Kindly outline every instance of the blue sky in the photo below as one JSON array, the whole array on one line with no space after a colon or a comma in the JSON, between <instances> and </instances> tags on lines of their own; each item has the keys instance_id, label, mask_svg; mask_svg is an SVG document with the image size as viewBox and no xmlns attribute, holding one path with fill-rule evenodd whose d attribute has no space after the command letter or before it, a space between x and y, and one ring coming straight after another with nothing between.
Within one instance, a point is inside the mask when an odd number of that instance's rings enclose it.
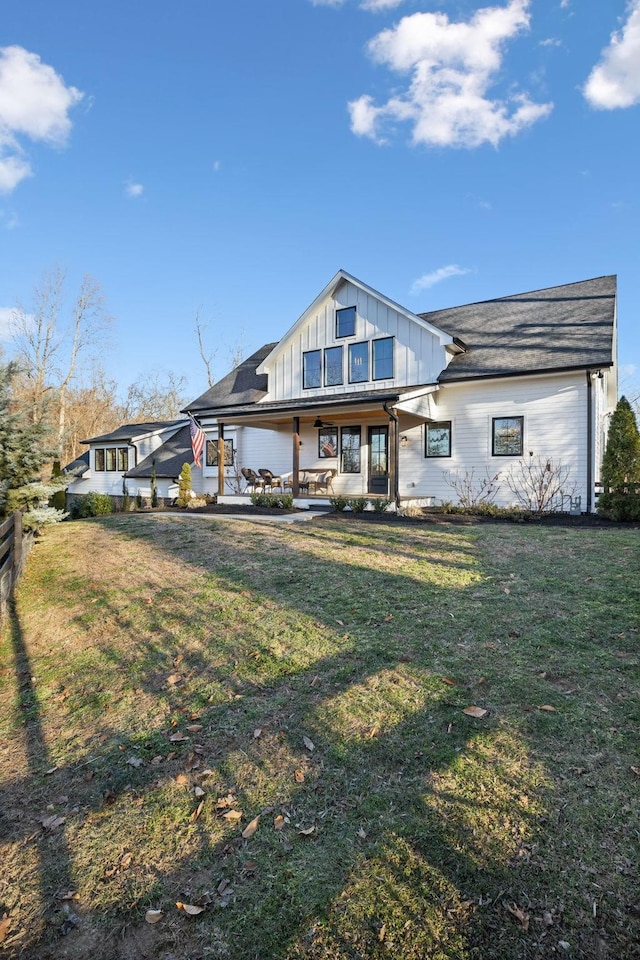
<instances>
[{"instance_id":1,"label":"blue sky","mask_svg":"<svg viewBox=\"0 0 640 960\"><path fill-rule=\"evenodd\" d=\"M242 341L246 353L282 335L341 266L416 313L617 272L618 276L621 382L630 393L640 380L640 191L640 0L501 0L493 5L472 0L199 0L177 3L25 0L5 6L0 31L0 327L17 300L27 301L42 272L58 264L68 269L70 294L85 272L102 282L116 326L105 368L124 388L151 368L187 375L193 397L207 388L193 327L198 307L218 348L216 374L225 374L230 348Z\"/></svg>"}]
</instances>

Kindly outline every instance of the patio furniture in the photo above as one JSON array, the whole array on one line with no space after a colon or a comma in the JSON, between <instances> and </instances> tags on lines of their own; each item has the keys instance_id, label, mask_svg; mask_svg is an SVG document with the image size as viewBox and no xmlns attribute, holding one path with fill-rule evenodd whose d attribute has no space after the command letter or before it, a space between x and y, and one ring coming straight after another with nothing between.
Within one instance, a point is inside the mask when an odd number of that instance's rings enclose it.
<instances>
[{"instance_id":1,"label":"patio furniture","mask_svg":"<svg viewBox=\"0 0 640 960\"><path fill-rule=\"evenodd\" d=\"M259 474L263 481L264 487L272 490L276 487L279 487L283 492L283 481L281 477L274 475L269 469L259 469Z\"/></svg>"},{"instance_id":2,"label":"patio furniture","mask_svg":"<svg viewBox=\"0 0 640 960\"><path fill-rule=\"evenodd\" d=\"M322 491L329 493L333 493L332 481L337 472L335 469L329 469L321 473L318 473L315 482L315 492L318 493Z\"/></svg>"},{"instance_id":3,"label":"patio furniture","mask_svg":"<svg viewBox=\"0 0 640 960\"><path fill-rule=\"evenodd\" d=\"M307 479L305 471L299 471L299 492L302 494L309 494L309 480ZM293 493L293 472L282 474L283 488L284 491L289 490Z\"/></svg>"},{"instance_id":4,"label":"patio furniture","mask_svg":"<svg viewBox=\"0 0 640 960\"><path fill-rule=\"evenodd\" d=\"M263 478L250 468L242 467L241 472L246 482L244 493L251 487L254 492L258 489L264 489L265 483Z\"/></svg>"}]
</instances>

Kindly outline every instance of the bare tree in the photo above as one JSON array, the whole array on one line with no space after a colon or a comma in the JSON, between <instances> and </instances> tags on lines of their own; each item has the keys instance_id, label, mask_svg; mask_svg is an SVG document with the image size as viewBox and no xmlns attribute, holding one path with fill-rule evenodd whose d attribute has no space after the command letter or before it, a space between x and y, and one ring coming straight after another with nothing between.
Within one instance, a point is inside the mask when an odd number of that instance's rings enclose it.
<instances>
[{"instance_id":1,"label":"bare tree","mask_svg":"<svg viewBox=\"0 0 640 960\"><path fill-rule=\"evenodd\" d=\"M524 457L511 466L505 477L506 482L521 507L532 512L551 512L555 510L563 510L565 501L575 496L576 483L571 479L571 467L551 458L536 456L530 450L528 458Z\"/></svg>"},{"instance_id":2,"label":"bare tree","mask_svg":"<svg viewBox=\"0 0 640 960\"><path fill-rule=\"evenodd\" d=\"M200 313L201 308L197 309L195 317L195 326L200 356L204 364L209 388L214 385L215 381L212 369L212 364L218 352L218 348L207 348L205 344L204 332L208 325L202 321Z\"/></svg>"},{"instance_id":3,"label":"bare tree","mask_svg":"<svg viewBox=\"0 0 640 960\"><path fill-rule=\"evenodd\" d=\"M480 505L492 503L498 493L500 474L493 475L487 468L484 478L476 478L474 468L465 471L463 475L459 472L445 474L444 478L446 483L454 490L458 497L459 504L463 507L474 508Z\"/></svg>"},{"instance_id":4,"label":"bare tree","mask_svg":"<svg viewBox=\"0 0 640 960\"><path fill-rule=\"evenodd\" d=\"M55 431L58 448L62 451L67 420L67 400L69 389L84 365L103 345L111 318L106 313L104 296L100 284L87 274L83 277L78 294L70 309L68 319L64 319L66 272L59 267L44 274L41 283L34 288L32 310L20 305L14 312L13 322L15 353L23 373L25 392L33 424L48 421Z\"/></svg>"},{"instance_id":5,"label":"bare tree","mask_svg":"<svg viewBox=\"0 0 640 960\"><path fill-rule=\"evenodd\" d=\"M123 410L123 418L129 422L157 421L175 419L180 416L180 411L189 399L185 393L187 382L185 377L168 371L151 371L142 375L129 387Z\"/></svg>"},{"instance_id":6,"label":"bare tree","mask_svg":"<svg viewBox=\"0 0 640 960\"><path fill-rule=\"evenodd\" d=\"M98 365L92 369L89 382L85 385L69 389L66 406L67 424L61 458L63 464L70 462L80 455L84 449L82 441L94 436L107 433L116 428L125 419L122 405L116 401L117 389L116 382L107 378L102 368Z\"/></svg>"}]
</instances>

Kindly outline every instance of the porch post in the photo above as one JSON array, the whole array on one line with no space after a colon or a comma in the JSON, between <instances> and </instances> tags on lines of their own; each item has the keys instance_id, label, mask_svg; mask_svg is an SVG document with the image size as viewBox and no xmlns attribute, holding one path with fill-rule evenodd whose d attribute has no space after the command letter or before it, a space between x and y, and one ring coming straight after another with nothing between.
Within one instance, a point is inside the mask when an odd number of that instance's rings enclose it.
<instances>
[{"instance_id":1,"label":"porch post","mask_svg":"<svg viewBox=\"0 0 640 960\"><path fill-rule=\"evenodd\" d=\"M224 450L224 424L219 421L218 424L218 496L223 496L225 492L225 473Z\"/></svg>"},{"instance_id":2,"label":"porch post","mask_svg":"<svg viewBox=\"0 0 640 960\"><path fill-rule=\"evenodd\" d=\"M384 408L389 417L389 484L390 486L389 495L395 502L398 508L400 504L398 474L399 444L399 438L398 421L397 416L385 403Z\"/></svg>"},{"instance_id":3,"label":"porch post","mask_svg":"<svg viewBox=\"0 0 640 960\"><path fill-rule=\"evenodd\" d=\"M292 490L293 496L297 498L299 495L299 449L300 445L299 426L299 417L294 417L292 425L292 440L293 444L292 455L292 467L293 471L292 478Z\"/></svg>"}]
</instances>

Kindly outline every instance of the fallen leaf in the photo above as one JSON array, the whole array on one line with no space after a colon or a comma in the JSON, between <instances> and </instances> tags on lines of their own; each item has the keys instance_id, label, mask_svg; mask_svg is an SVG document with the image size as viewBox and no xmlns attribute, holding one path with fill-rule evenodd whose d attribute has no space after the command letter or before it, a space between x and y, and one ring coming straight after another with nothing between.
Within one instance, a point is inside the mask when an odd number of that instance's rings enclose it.
<instances>
[{"instance_id":1,"label":"fallen leaf","mask_svg":"<svg viewBox=\"0 0 640 960\"><path fill-rule=\"evenodd\" d=\"M474 705L464 708L462 712L467 715L473 717L480 719L485 717L487 715L488 711L485 709Z\"/></svg>"},{"instance_id":2,"label":"fallen leaf","mask_svg":"<svg viewBox=\"0 0 640 960\"><path fill-rule=\"evenodd\" d=\"M513 905L505 904L507 911L519 921L524 931L528 931L530 916L525 911L514 903Z\"/></svg>"},{"instance_id":3,"label":"fallen leaf","mask_svg":"<svg viewBox=\"0 0 640 960\"><path fill-rule=\"evenodd\" d=\"M298 831L300 835L307 836L311 835L315 830L315 825L308 828L302 828Z\"/></svg>"},{"instance_id":4,"label":"fallen leaf","mask_svg":"<svg viewBox=\"0 0 640 960\"><path fill-rule=\"evenodd\" d=\"M158 765L161 763L163 759L162 755L157 755L152 758L150 762L153 765Z\"/></svg>"},{"instance_id":5,"label":"fallen leaf","mask_svg":"<svg viewBox=\"0 0 640 960\"><path fill-rule=\"evenodd\" d=\"M40 818L40 821L44 829L49 831L53 831L66 822L66 818L54 815L49 817Z\"/></svg>"},{"instance_id":6,"label":"fallen leaf","mask_svg":"<svg viewBox=\"0 0 640 960\"><path fill-rule=\"evenodd\" d=\"M51 775L58 770L58 769L57 765L46 770L44 775L46 776L50 776Z\"/></svg>"},{"instance_id":7,"label":"fallen leaf","mask_svg":"<svg viewBox=\"0 0 640 960\"><path fill-rule=\"evenodd\" d=\"M146 922L150 924L154 924L158 922L163 916L163 911L159 910L150 909L145 912L145 918Z\"/></svg>"},{"instance_id":8,"label":"fallen leaf","mask_svg":"<svg viewBox=\"0 0 640 960\"><path fill-rule=\"evenodd\" d=\"M312 680L310 683L311 688L312 687L316 687L320 682L320 678L317 674Z\"/></svg>"},{"instance_id":9,"label":"fallen leaf","mask_svg":"<svg viewBox=\"0 0 640 960\"><path fill-rule=\"evenodd\" d=\"M192 724L188 725L186 729L190 732L197 732L202 730L204 725L196 723Z\"/></svg>"},{"instance_id":10,"label":"fallen leaf","mask_svg":"<svg viewBox=\"0 0 640 960\"><path fill-rule=\"evenodd\" d=\"M546 705L546 704L538 707L539 711L550 712L557 712L555 707L551 705Z\"/></svg>"},{"instance_id":11,"label":"fallen leaf","mask_svg":"<svg viewBox=\"0 0 640 960\"><path fill-rule=\"evenodd\" d=\"M285 818L281 815L277 815L274 819L274 826L277 831L279 831L283 829L285 825Z\"/></svg>"},{"instance_id":12,"label":"fallen leaf","mask_svg":"<svg viewBox=\"0 0 640 960\"><path fill-rule=\"evenodd\" d=\"M244 839L248 839L253 836L256 832L258 828L260 819L260 815L252 820L242 832L242 836Z\"/></svg>"},{"instance_id":13,"label":"fallen leaf","mask_svg":"<svg viewBox=\"0 0 640 960\"><path fill-rule=\"evenodd\" d=\"M237 802L236 797L230 793L226 797L220 798L216 801L216 809L223 809L234 806Z\"/></svg>"},{"instance_id":14,"label":"fallen leaf","mask_svg":"<svg viewBox=\"0 0 640 960\"><path fill-rule=\"evenodd\" d=\"M632 766L630 766L631 771L637 776L640 776L640 767Z\"/></svg>"},{"instance_id":15,"label":"fallen leaf","mask_svg":"<svg viewBox=\"0 0 640 960\"><path fill-rule=\"evenodd\" d=\"M134 855L130 852L126 852L121 859L120 864L121 869L125 870L129 867L131 863Z\"/></svg>"},{"instance_id":16,"label":"fallen leaf","mask_svg":"<svg viewBox=\"0 0 640 960\"><path fill-rule=\"evenodd\" d=\"M75 890L68 890L65 892L59 892L57 895L57 899L64 901L69 901L80 898Z\"/></svg>"},{"instance_id":17,"label":"fallen leaf","mask_svg":"<svg viewBox=\"0 0 640 960\"><path fill-rule=\"evenodd\" d=\"M189 783L189 777L185 774L181 773L176 776L175 782L180 785L185 785Z\"/></svg>"},{"instance_id":18,"label":"fallen leaf","mask_svg":"<svg viewBox=\"0 0 640 960\"><path fill-rule=\"evenodd\" d=\"M360 839L364 839L367 837L367 833L365 831L362 827L360 827L357 832L358 837L362 838Z\"/></svg>"},{"instance_id":19,"label":"fallen leaf","mask_svg":"<svg viewBox=\"0 0 640 960\"><path fill-rule=\"evenodd\" d=\"M199 798L205 796L205 792L201 787L197 786L194 789L194 795Z\"/></svg>"},{"instance_id":20,"label":"fallen leaf","mask_svg":"<svg viewBox=\"0 0 640 960\"><path fill-rule=\"evenodd\" d=\"M5 940L11 926L12 920L6 913L0 922L0 943Z\"/></svg>"},{"instance_id":21,"label":"fallen leaf","mask_svg":"<svg viewBox=\"0 0 640 960\"><path fill-rule=\"evenodd\" d=\"M238 810L232 809L223 814L223 818L230 822L236 822L242 819L243 813Z\"/></svg>"},{"instance_id":22,"label":"fallen leaf","mask_svg":"<svg viewBox=\"0 0 640 960\"><path fill-rule=\"evenodd\" d=\"M138 757L132 756L126 760L126 764L131 766L135 768L138 768L144 764L144 761Z\"/></svg>"},{"instance_id":23,"label":"fallen leaf","mask_svg":"<svg viewBox=\"0 0 640 960\"><path fill-rule=\"evenodd\" d=\"M175 732L177 733L172 734L170 738L169 738L171 742L180 742L189 740L189 738L184 734L180 732Z\"/></svg>"},{"instance_id":24,"label":"fallen leaf","mask_svg":"<svg viewBox=\"0 0 640 960\"><path fill-rule=\"evenodd\" d=\"M307 737L303 735L303 742L308 751L314 751L315 747L314 743Z\"/></svg>"},{"instance_id":25,"label":"fallen leaf","mask_svg":"<svg viewBox=\"0 0 640 960\"><path fill-rule=\"evenodd\" d=\"M204 801L200 801L196 809L192 814L190 819L194 822L198 819L201 813L204 806Z\"/></svg>"},{"instance_id":26,"label":"fallen leaf","mask_svg":"<svg viewBox=\"0 0 640 960\"><path fill-rule=\"evenodd\" d=\"M262 733L262 729L260 728L255 728L253 734L254 739L259 739Z\"/></svg>"},{"instance_id":27,"label":"fallen leaf","mask_svg":"<svg viewBox=\"0 0 640 960\"><path fill-rule=\"evenodd\" d=\"M378 939L380 942L384 941L386 933L386 925L383 923L378 933Z\"/></svg>"},{"instance_id":28,"label":"fallen leaf","mask_svg":"<svg viewBox=\"0 0 640 960\"><path fill-rule=\"evenodd\" d=\"M204 911L205 907L182 903L183 902L176 902L177 908L185 913L190 916L194 916L199 914Z\"/></svg>"},{"instance_id":29,"label":"fallen leaf","mask_svg":"<svg viewBox=\"0 0 640 960\"><path fill-rule=\"evenodd\" d=\"M391 622L394 618L392 614L387 614L383 619L385 623Z\"/></svg>"},{"instance_id":30,"label":"fallen leaf","mask_svg":"<svg viewBox=\"0 0 640 960\"><path fill-rule=\"evenodd\" d=\"M244 870L250 873L255 871L257 867L257 862L252 860L248 860L244 865Z\"/></svg>"},{"instance_id":31,"label":"fallen leaf","mask_svg":"<svg viewBox=\"0 0 640 960\"><path fill-rule=\"evenodd\" d=\"M177 685L181 683L183 679L182 675L179 673L173 673L168 676L166 681L169 686L173 686Z\"/></svg>"},{"instance_id":32,"label":"fallen leaf","mask_svg":"<svg viewBox=\"0 0 640 960\"><path fill-rule=\"evenodd\" d=\"M294 774L294 778L296 782L300 783L304 782L305 778L304 772L300 769L297 769Z\"/></svg>"}]
</instances>

